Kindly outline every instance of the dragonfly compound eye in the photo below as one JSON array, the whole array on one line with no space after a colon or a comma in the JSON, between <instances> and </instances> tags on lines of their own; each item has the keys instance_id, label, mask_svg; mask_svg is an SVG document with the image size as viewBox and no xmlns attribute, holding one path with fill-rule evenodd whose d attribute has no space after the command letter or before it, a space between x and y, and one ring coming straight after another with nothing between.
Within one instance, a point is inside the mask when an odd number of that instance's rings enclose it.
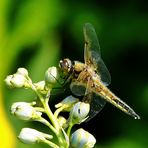
<instances>
[{"instance_id":1,"label":"dragonfly compound eye","mask_svg":"<svg viewBox=\"0 0 148 148\"><path fill-rule=\"evenodd\" d=\"M59 64L61 69L67 72L69 72L71 70L72 64L71 60L70 60L67 58L63 60L61 60Z\"/></svg>"}]
</instances>

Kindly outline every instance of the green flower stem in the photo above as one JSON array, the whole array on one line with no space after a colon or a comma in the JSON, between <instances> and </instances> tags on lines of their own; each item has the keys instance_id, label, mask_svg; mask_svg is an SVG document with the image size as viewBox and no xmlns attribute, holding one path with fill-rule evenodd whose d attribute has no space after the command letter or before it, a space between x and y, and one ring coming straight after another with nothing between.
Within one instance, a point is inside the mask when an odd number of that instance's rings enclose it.
<instances>
[{"instance_id":1,"label":"green flower stem","mask_svg":"<svg viewBox=\"0 0 148 148\"><path fill-rule=\"evenodd\" d=\"M56 130L59 132L60 128L59 124L54 115L49 107L48 103L49 99L50 98L46 98L45 101L45 103L43 105L45 109L46 113L50 119Z\"/></svg>"},{"instance_id":2,"label":"green flower stem","mask_svg":"<svg viewBox=\"0 0 148 148\"><path fill-rule=\"evenodd\" d=\"M70 133L73 126L73 124L71 122L68 127L67 133L68 137L70 137Z\"/></svg>"},{"instance_id":3,"label":"green flower stem","mask_svg":"<svg viewBox=\"0 0 148 148\"><path fill-rule=\"evenodd\" d=\"M58 133L56 129L46 120L43 118L39 118L41 119L37 119L36 121L40 122L47 126L57 135L58 135Z\"/></svg>"},{"instance_id":4,"label":"green flower stem","mask_svg":"<svg viewBox=\"0 0 148 148\"><path fill-rule=\"evenodd\" d=\"M53 114L50 109L48 105L49 98L45 98L38 92L36 88L33 84L30 78L28 77L27 76L28 82L30 85L33 91L36 93L40 100L43 105L44 108L46 113L54 126L56 129L57 130L59 131L60 127L59 129L59 125Z\"/></svg>"},{"instance_id":5,"label":"green flower stem","mask_svg":"<svg viewBox=\"0 0 148 148\"><path fill-rule=\"evenodd\" d=\"M50 126L52 130L53 130L57 137L61 148L63 147L63 148L67 147L67 143L64 141L66 141L64 136L63 135L61 128L57 120L49 107L49 106L48 104L50 95L48 94L51 92L48 92L47 97L44 97L41 95L33 84L30 78L29 79L29 75L27 78L28 80L28 84L29 82L30 86L35 93L36 93L40 100L42 104L45 111L45 112L51 121L54 127L53 129L52 125L46 123L49 127L50 129ZM55 143L53 146L54 147L56 148L60 148L56 146L57 147L55 147ZM49 143L48 140L47 142Z\"/></svg>"},{"instance_id":6,"label":"green flower stem","mask_svg":"<svg viewBox=\"0 0 148 148\"><path fill-rule=\"evenodd\" d=\"M40 107L34 107L36 110L37 111L45 113L45 109Z\"/></svg>"},{"instance_id":7,"label":"green flower stem","mask_svg":"<svg viewBox=\"0 0 148 148\"><path fill-rule=\"evenodd\" d=\"M49 94L47 95L48 97L45 98L41 95L33 84L29 76L26 78L28 79L28 83L29 83L33 91L35 91L35 92L39 98L42 103L46 113L54 126L59 133L60 127L57 120L56 119L50 109L48 103L49 101Z\"/></svg>"},{"instance_id":8,"label":"green flower stem","mask_svg":"<svg viewBox=\"0 0 148 148\"><path fill-rule=\"evenodd\" d=\"M45 98L38 92L33 84L31 85L33 90L35 91L43 105L45 112L48 116L56 130L59 132L60 128L60 127L57 120L56 119L50 109L48 104L49 98Z\"/></svg>"},{"instance_id":9,"label":"green flower stem","mask_svg":"<svg viewBox=\"0 0 148 148\"><path fill-rule=\"evenodd\" d=\"M46 98L45 100L45 104L43 104L45 109L46 113L50 119L54 126L58 132L57 136L60 146L60 148L68 148L68 146L66 145L68 145L62 131L60 126L59 125L59 124L55 117L51 111L48 105L49 98Z\"/></svg>"},{"instance_id":10,"label":"green flower stem","mask_svg":"<svg viewBox=\"0 0 148 148\"><path fill-rule=\"evenodd\" d=\"M37 95L42 103L43 105L44 99L41 94L40 94L36 88L33 84L32 81L29 76L26 76L26 80L27 79L29 84L31 88Z\"/></svg>"},{"instance_id":11,"label":"green flower stem","mask_svg":"<svg viewBox=\"0 0 148 148\"><path fill-rule=\"evenodd\" d=\"M64 104L63 106L59 108L55 111L54 116L57 118L59 114L65 107Z\"/></svg>"},{"instance_id":12,"label":"green flower stem","mask_svg":"<svg viewBox=\"0 0 148 148\"><path fill-rule=\"evenodd\" d=\"M55 148L61 148L59 146L52 142L47 140L42 141L50 146L50 147Z\"/></svg>"}]
</instances>

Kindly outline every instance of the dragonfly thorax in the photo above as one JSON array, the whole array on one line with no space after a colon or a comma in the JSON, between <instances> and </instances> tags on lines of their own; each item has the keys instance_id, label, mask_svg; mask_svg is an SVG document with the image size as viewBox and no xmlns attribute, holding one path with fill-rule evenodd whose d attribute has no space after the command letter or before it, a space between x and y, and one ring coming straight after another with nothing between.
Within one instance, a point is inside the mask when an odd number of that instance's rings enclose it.
<instances>
[{"instance_id":1,"label":"dragonfly thorax","mask_svg":"<svg viewBox=\"0 0 148 148\"><path fill-rule=\"evenodd\" d=\"M75 73L79 73L85 69L85 64L81 62L77 61L74 61L74 66L73 66Z\"/></svg>"}]
</instances>

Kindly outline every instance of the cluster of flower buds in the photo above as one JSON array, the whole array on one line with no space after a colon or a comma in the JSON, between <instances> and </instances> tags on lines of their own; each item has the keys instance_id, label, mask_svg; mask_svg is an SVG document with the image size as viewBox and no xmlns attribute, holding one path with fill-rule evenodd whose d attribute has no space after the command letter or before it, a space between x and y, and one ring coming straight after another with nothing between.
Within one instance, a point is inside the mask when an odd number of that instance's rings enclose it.
<instances>
[{"instance_id":1,"label":"cluster of flower buds","mask_svg":"<svg viewBox=\"0 0 148 148\"><path fill-rule=\"evenodd\" d=\"M28 71L24 68L18 68L17 72L15 74L7 76L5 80L5 83L11 88L17 87L18 88L24 87L25 88L29 88L30 86L28 80Z\"/></svg>"},{"instance_id":2,"label":"cluster of flower buds","mask_svg":"<svg viewBox=\"0 0 148 148\"><path fill-rule=\"evenodd\" d=\"M59 83L60 75L58 69L55 67L51 67L46 70L44 80L40 81L34 84L31 79L28 75L28 71L24 68L19 68L15 74L6 77L5 82L10 88L30 88L35 92L37 96L36 98L39 99L40 105L34 101L30 103L26 102L17 102L12 104L11 109L11 114L22 120L31 121L37 121L49 127L54 134L54 135L46 134L34 129L28 128L23 128L20 133L18 137L23 143L29 144L33 144L43 142L47 144L53 148L59 148L61 147L66 148L70 147L77 148L92 148L96 141L92 135L86 131L82 129L76 130L71 136L71 129L75 124L79 124L83 122L87 119L90 110L90 106L88 103L80 102L78 98L76 98L71 95L67 97L62 101L55 105L55 112L53 113L50 108L49 104L50 92L57 82ZM60 114L62 112L69 112L69 116L67 119ZM42 114L47 114L49 121L42 116ZM54 136L59 140L56 142L51 140L56 138Z\"/></svg>"},{"instance_id":3,"label":"cluster of flower buds","mask_svg":"<svg viewBox=\"0 0 148 148\"><path fill-rule=\"evenodd\" d=\"M68 120L69 124L73 124L72 125L76 124L80 124L80 123L85 121L87 118L87 116L90 110L90 105L88 103L80 102L79 99L76 98L70 95L70 96L67 97L59 103L54 106L58 109L56 110L54 115L57 117L58 117L59 113L62 112L70 112L69 118ZM67 122L63 121L64 119L62 118L62 119L63 120L59 120L59 123L63 125L64 128L64 124L63 123L67 124L65 123ZM60 115L60 119L61 119L61 116Z\"/></svg>"},{"instance_id":4,"label":"cluster of flower buds","mask_svg":"<svg viewBox=\"0 0 148 148\"><path fill-rule=\"evenodd\" d=\"M8 75L5 80L6 85L10 87L11 88L15 88L13 87L20 88L22 87L27 88L31 88L32 86L32 82L29 76L28 77L28 73L27 69L23 68L18 68L17 72L16 73L12 75ZM55 67L50 67L45 73L45 79L44 81L40 81L36 83L34 83L34 87L35 86L37 90L42 91L45 93L45 92L49 87L50 86L56 83L58 78L59 77L57 68Z\"/></svg>"}]
</instances>

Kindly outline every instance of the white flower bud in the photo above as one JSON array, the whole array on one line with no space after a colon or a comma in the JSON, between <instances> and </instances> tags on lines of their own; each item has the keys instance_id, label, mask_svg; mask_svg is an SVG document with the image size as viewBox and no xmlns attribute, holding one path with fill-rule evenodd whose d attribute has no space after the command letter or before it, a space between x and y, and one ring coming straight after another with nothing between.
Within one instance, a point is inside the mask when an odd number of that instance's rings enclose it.
<instances>
[{"instance_id":1,"label":"white flower bud","mask_svg":"<svg viewBox=\"0 0 148 148\"><path fill-rule=\"evenodd\" d=\"M19 74L14 74L12 77L11 81L9 82L11 83L13 87L21 88L22 87L28 87L28 83L27 80L23 75Z\"/></svg>"},{"instance_id":2,"label":"white flower bud","mask_svg":"<svg viewBox=\"0 0 148 148\"><path fill-rule=\"evenodd\" d=\"M79 102L75 104L72 109L70 113L70 118L72 123L74 124L78 124L86 120L87 118L87 116L90 110L90 105L87 103L81 102Z\"/></svg>"},{"instance_id":3,"label":"white flower bud","mask_svg":"<svg viewBox=\"0 0 148 148\"><path fill-rule=\"evenodd\" d=\"M34 129L28 128L23 128L20 133L18 137L21 142L28 144L33 144L41 142L43 142L47 139L51 139L54 137L51 135L49 135L38 131Z\"/></svg>"},{"instance_id":4,"label":"white flower bud","mask_svg":"<svg viewBox=\"0 0 148 148\"><path fill-rule=\"evenodd\" d=\"M36 111L34 107L33 108L31 103L21 102L15 102L17 103L13 103L11 107L11 113L17 117L22 120L35 120L40 118L42 114L41 112Z\"/></svg>"},{"instance_id":5,"label":"white flower bud","mask_svg":"<svg viewBox=\"0 0 148 148\"><path fill-rule=\"evenodd\" d=\"M48 68L48 69L45 73L45 82L48 84L46 85L51 84L52 84L56 83L59 76L58 71L56 67L52 67Z\"/></svg>"},{"instance_id":6,"label":"white flower bud","mask_svg":"<svg viewBox=\"0 0 148 148\"><path fill-rule=\"evenodd\" d=\"M96 142L96 140L94 136L88 132L81 128L81 129L76 130L72 135L71 138L70 143L72 148L93 148Z\"/></svg>"},{"instance_id":7,"label":"white flower bud","mask_svg":"<svg viewBox=\"0 0 148 148\"><path fill-rule=\"evenodd\" d=\"M27 75L28 77L28 73L27 69L23 68L18 68L16 73L26 77Z\"/></svg>"},{"instance_id":8,"label":"white flower bud","mask_svg":"<svg viewBox=\"0 0 148 148\"><path fill-rule=\"evenodd\" d=\"M67 120L62 116L59 116L58 118L58 122L60 126L61 127L62 127L66 124Z\"/></svg>"},{"instance_id":9,"label":"white flower bud","mask_svg":"<svg viewBox=\"0 0 148 148\"><path fill-rule=\"evenodd\" d=\"M22 87L29 88L30 86L27 79L28 73L28 71L24 68L18 68L17 72L15 74L7 76L5 80L6 85L8 85L10 87L14 87L21 88Z\"/></svg>"},{"instance_id":10,"label":"white flower bud","mask_svg":"<svg viewBox=\"0 0 148 148\"><path fill-rule=\"evenodd\" d=\"M59 103L54 106L57 108L64 106L65 106L64 111L70 111L74 104L80 100L76 98L70 95L70 96L67 97Z\"/></svg>"},{"instance_id":11,"label":"white flower bud","mask_svg":"<svg viewBox=\"0 0 148 148\"><path fill-rule=\"evenodd\" d=\"M34 85L38 91L42 92L44 94L48 93L47 92L45 85L45 81L40 81L36 83L34 83ZM48 91L49 91L49 90L48 89Z\"/></svg>"},{"instance_id":12,"label":"white flower bud","mask_svg":"<svg viewBox=\"0 0 148 148\"><path fill-rule=\"evenodd\" d=\"M13 75L9 75L5 78L4 82L5 80L6 85L10 87L10 88L13 87L12 83L11 82Z\"/></svg>"}]
</instances>

